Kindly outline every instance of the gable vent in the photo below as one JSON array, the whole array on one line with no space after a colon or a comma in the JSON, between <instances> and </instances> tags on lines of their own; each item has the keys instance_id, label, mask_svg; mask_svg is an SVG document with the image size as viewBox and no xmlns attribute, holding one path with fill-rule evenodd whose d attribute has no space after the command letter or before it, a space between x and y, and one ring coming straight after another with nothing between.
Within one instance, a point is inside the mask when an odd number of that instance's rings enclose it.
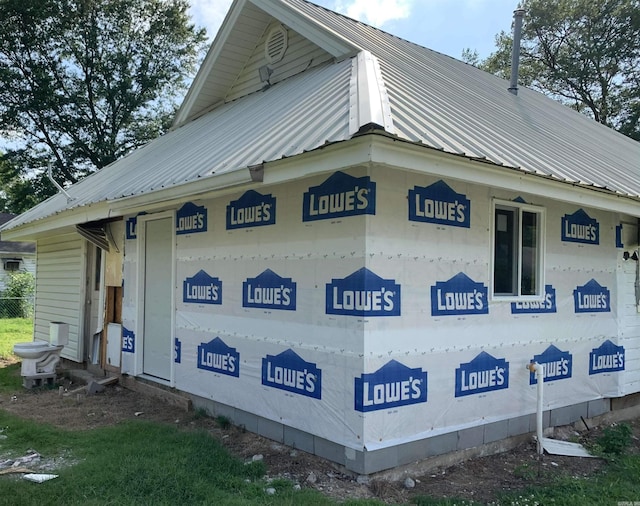
<instances>
[{"instance_id":1,"label":"gable vent","mask_svg":"<svg viewBox=\"0 0 640 506\"><path fill-rule=\"evenodd\" d=\"M268 63L273 64L282 60L287 48L288 38L286 29L281 25L277 25L270 30L267 36L265 46L265 55Z\"/></svg>"}]
</instances>

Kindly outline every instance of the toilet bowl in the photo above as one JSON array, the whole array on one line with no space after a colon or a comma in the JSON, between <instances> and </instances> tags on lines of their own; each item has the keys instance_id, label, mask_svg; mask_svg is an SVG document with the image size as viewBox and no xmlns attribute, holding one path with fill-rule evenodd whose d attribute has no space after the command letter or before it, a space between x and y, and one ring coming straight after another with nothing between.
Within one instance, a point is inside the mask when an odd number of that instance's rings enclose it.
<instances>
[{"instance_id":1,"label":"toilet bowl","mask_svg":"<svg viewBox=\"0 0 640 506\"><path fill-rule=\"evenodd\" d=\"M60 355L63 345L52 345L48 342L44 341L32 341L34 342L16 343L13 348L13 353L22 359L21 372L21 376L28 377L44 374L54 374L56 365L60 360Z\"/></svg>"},{"instance_id":2,"label":"toilet bowl","mask_svg":"<svg viewBox=\"0 0 640 506\"><path fill-rule=\"evenodd\" d=\"M49 341L37 340L30 342L16 343L13 348L13 353L22 359L21 374L25 388L32 388L41 384L45 380L51 383L55 380L56 372L56 367L61 358L60 354L65 345L68 344L69 324L61 322L50 322L50 328Z\"/></svg>"},{"instance_id":3,"label":"toilet bowl","mask_svg":"<svg viewBox=\"0 0 640 506\"><path fill-rule=\"evenodd\" d=\"M13 353L19 357L25 359L31 359L40 360L53 351L62 349L63 345L53 346L45 341L34 341L32 342L16 343L13 348Z\"/></svg>"}]
</instances>

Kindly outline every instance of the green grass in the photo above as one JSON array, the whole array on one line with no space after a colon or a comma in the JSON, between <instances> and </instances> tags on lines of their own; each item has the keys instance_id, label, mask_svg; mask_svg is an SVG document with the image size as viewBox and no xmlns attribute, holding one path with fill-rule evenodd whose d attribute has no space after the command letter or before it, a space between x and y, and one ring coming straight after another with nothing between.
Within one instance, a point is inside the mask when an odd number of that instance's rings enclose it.
<instances>
[{"instance_id":1,"label":"green grass","mask_svg":"<svg viewBox=\"0 0 640 506\"><path fill-rule=\"evenodd\" d=\"M18 362L4 367L0 367L0 393L6 393L19 391L22 387L21 364Z\"/></svg>"},{"instance_id":2,"label":"green grass","mask_svg":"<svg viewBox=\"0 0 640 506\"><path fill-rule=\"evenodd\" d=\"M590 477L576 477L559 474L551 483L543 486L532 486L516 492L504 493L495 501L489 504L493 506L533 506L548 505L577 506L607 504L613 505L624 502L632 504L640 498L640 455L626 455L610 459L602 471ZM451 498L445 499L437 499L426 497L417 497L412 500L412 504L420 506L479 506L485 504L469 500Z\"/></svg>"},{"instance_id":3,"label":"green grass","mask_svg":"<svg viewBox=\"0 0 640 506\"><path fill-rule=\"evenodd\" d=\"M20 364L17 357L12 352L15 343L31 341L33 338L33 324L31 319L15 318L11 319L0 319L0 359L6 360L13 363L4 367L0 367L0 393L18 391L22 386L22 379L20 375Z\"/></svg>"},{"instance_id":4,"label":"green grass","mask_svg":"<svg viewBox=\"0 0 640 506\"><path fill-rule=\"evenodd\" d=\"M71 465L51 471L60 477L39 485L8 476L0 476L0 504L25 505L57 504L74 505L180 505L184 504L239 505L279 505L283 504L326 505L334 504L318 492L307 489L295 491L291 482L279 479L268 484L263 478L266 469L261 462L246 465L233 457L213 438L205 432L184 432L172 426L141 421L133 421L111 427L85 431L69 432L20 419L0 411L0 428L7 438L0 441L0 454L23 455L29 449L36 449L44 458L62 456ZM275 495L268 495L264 490L270 486L276 489ZM353 502L344 504L367 504Z\"/></svg>"},{"instance_id":5,"label":"green grass","mask_svg":"<svg viewBox=\"0 0 640 506\"><path fill-rule=\"evenodd\" d=\"M31 341L33 340L33 323L31 319L15 318L10 319L0 319L0 357L5 359L13 357L12 350L15 343Z\"/></svg>"}]
</instances>

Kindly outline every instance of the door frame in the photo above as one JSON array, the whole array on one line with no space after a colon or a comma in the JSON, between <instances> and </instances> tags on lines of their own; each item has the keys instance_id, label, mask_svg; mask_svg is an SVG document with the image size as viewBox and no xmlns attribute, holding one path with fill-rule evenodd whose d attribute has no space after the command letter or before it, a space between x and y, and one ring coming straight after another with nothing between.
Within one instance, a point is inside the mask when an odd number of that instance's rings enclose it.
<instances>
[{"instance_id":1,"label":"door frame","mask_svg":"<svg viewBox=\"0 0 640 506\"><path fill-rule=\"evenodd\" d=\"M157 213L138 216L136 230L138 243L137 254L137 303L135 357L134 375L147 378L152 381L170 386L175 386L175 366L173 358L175 331L176 283L176 258L175 211L171 210ZM143 366L144 348L145 284L146 256L146 223L151 221L170 218L172 235L171 268L171 303L170 324L171 334L168 353L170 358L169 371L169 380L164 380L155 376L145 375Z\"/></svg>"},{"instance_id":2,"label":"door frame","mask_svg":"<svg viewBox=\"0 0 640 506\"><path fill-rule=\"evenodd\" d=\"M105 276L105 252L91 242L85 239L83 249L84 264L83 268L84 276L84 289L82 295L84 301L82 319L82 361L91 365L99 365L102 359L101 342L104 337L104 332ZM100 269L98 282L99 288L95 291L96 273L96 256L100 250ZM96 310L97 324L95 329L90 325ZM99 329L100 338L96 343L94 336ZM97 297L93 296L97 291Z\"/></svg>"}]
</instances>

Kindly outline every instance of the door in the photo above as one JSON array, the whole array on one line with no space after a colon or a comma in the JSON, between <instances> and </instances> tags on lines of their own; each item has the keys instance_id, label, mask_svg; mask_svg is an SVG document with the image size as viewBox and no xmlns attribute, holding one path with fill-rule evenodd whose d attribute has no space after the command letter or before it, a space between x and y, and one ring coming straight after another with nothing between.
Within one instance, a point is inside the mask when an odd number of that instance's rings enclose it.
<instances>
[{"instance_id":1,"label":"door","mask_svg":"<svg viewBox=\"0 0 640 506\"><path fill-rule=\"evenodd\" d=\"M144 236L143 325L142 369L144 374L169 381L171 376L172 351L173 277L173 247L174 237L172 216L163 218L143 220Z\"/></svg>"}]
</instances>

